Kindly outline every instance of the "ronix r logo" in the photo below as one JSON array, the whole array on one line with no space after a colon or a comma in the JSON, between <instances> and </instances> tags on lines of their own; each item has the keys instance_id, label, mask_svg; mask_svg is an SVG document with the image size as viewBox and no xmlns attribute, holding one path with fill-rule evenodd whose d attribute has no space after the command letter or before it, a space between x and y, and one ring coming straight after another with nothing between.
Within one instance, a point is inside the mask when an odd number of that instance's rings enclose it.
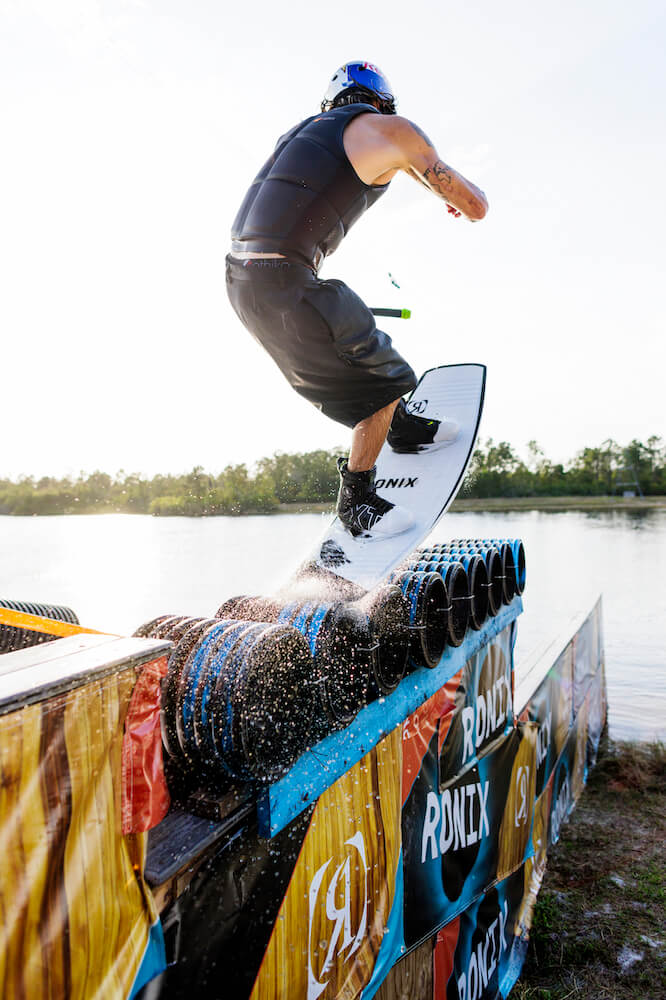
<instances>
[{"instance_id":1,"label":"ronix r logo","mask_svg":"<svg viewBox=\"0 0 666 1000\"><path fill-rule=\"evenodd\" d=\"M368 867L363 834L359 831L344 843L348 849L345 859L332 871L333 857L329 858L315 873L309 889L308 958L308 981L307 1000L316 1000L325 991L334 961L339 956L344 954L345 962L358 951L366 934L368 915ZM325 926L331 931L324 936L323 947L327 946L326 956L318 977L313 968L313 938L322 937L321 933L313 936L313 929ZM356 871L355 880L362 879L362 886L354 888L354 896L363 900L357 927L352 926L352 871ZM325 918L321 911L325 906Z\"/></svg>"},{"instance_id":2,"label":"ronix r logo","mask_svg":"<svg viewBox=\"0 0 666 1000\"><path fill-rule=\"evenodd\" d=\"M540 767L547 754L551 739L552 727L552 712L550 709L545 718L539 727L537 733L537 766Z\"/></svg>"},{"instance_id":3,"label":"ronix r logo","mask_svg":"<svg viewBox=\"0 0 666 1000\"><path fill-rule=\"evenodd\" d=\"M530 770L529 766L520 766L517 771L515 782L516 797L514 821L516 827L524 826L527 822L529 814L529 806Z\"/></svg>"},{"instance_id":4,"label":"ronix r logo","mask_svg":"<svg viewBox=\"0 0 666 1000\"><path fill-rule=\"evenodd\" d=\"M406 403L406 409L409 414L421 414L426 411L428 403L428 399L419 399L421 400L416 400Z\"/></svg>"}]
</instances>

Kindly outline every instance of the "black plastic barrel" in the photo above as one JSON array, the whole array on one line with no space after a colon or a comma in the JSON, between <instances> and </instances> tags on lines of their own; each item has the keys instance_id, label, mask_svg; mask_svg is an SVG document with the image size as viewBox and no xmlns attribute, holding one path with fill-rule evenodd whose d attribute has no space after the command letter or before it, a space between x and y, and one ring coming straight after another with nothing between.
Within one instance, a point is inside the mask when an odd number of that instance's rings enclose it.
<instances>
[{"instance_id":1,"label":"black plastic barrel","mask_svg":"<svg viewBox=\"0 0 666 1000\"><path fill-rule=\"evenodd\" d=\"M410 644L409 615L409 606L399 587L392 584L382 584L357 601L351 602L351 606L356 607L369 620L370 636L374 647L373 666L369 684L368 695L369 700L379 696L388 694L394 690L404 676L406 671Z\"/></svg>"},{"instance_id":2,"label":"black plastic barrel","mask_svg":"<svg viewBox=\"0 0 666 1000\"><path fill-rule=\"evenodd\" d=\"M479 630L488 616L489 600L489 583L487 570L484 560L477 554L462 547L449 547L440 553L433 553L430 558L431 562L448 562L452 561L461 563L467 576L468 586L469 615L468 626L475 630Z\"/></svg>"},{"instance_id":3,"label":"black plastic barrel","mask_svg":"<svg viewBox=\"0 0 666 1000\"><path fill-rule=\"evenodd\" d=\"M177 616L167 614L163 614L152 619L138 627L133 633L133 637L139 637L143 638L154 637L154 630L164 623L172 619Z\"/></svg>"},{"instance_id":4,"label":"black plastic barrel","mask_svg":"<svg viewBox=\"0 0 666 1000\"><path fill-rule=\"evenodd\" d=\"M228 599L221 605L215 613L216 618L276 623L284 606L284 602L280 602L273 598L257 595L239 595Z\"/></svg>"},{"instance_id":5,"label":"black plastic barrel","mask_svg":"<svg viewBox=\"0 0 666 1000\"><path fill-rule=\"evenodd\" d=\"M175 621L171 622L168 626L160 627L158 638L163 638L175 643L179 642L182 637L186 634L193 625L196 625L203 621L213 621L213 619L196 617L176 616Z\"/></svg>"},{"instance_id":6,"label":"black plastic barrel","mask_svg":"<svg viewBox=\"0 0 666 1000\"><path fill-rule=\"evenodd\" d=\"M447 640L449 645L456 647L462 644L469 624L470 604L470 595L469 582L463 565L458 560L446 558L444 554L427 560L412 560L402 565L402 569L419 572L435 572L441 576L445 584L451 608L449 615Z\"/></svg>"},{"instance_id":7,"label":"black plastic barrel","mask_svg":"<svg viewBox=\"0 0 666 1000\"><path fill-rule=\"evenodd\" d=\"M162 615L140 626L134 633L134 637L165 639L175 643L176 647L169 656L167 673L161 684L161 711L160 716L162 739L167 755L180 760L181 754L175 727L175 711L172 707L175 695L174 690L179 678L179 672L182 668L189 652L209 627L218 623L216 619L199 618L180 615Z\"/></svg>"},{"instance_id":8,"label":"black plastic barrel","mask_svg":"<svg viewBox=\"0 0 666 1000\"><path fill-rule=\"evenodd\" d=\"M80 624L77 616L71 608L64 606L4 599L0 599L0 607L10 610L72 624ZM57 636L50 633L37 632L27 628L19 628L8 625L0 624L0 654L19 650L54 640Z\"/></svg>"},{"instance_id":9,"label":"black plastic barrel","mask_svg":"<svg viewBox=\"0 0 666 1000\"><path fill-rule=\"evenodd\" d=\"M489 602L489 592L490 586L486 564L481 555L475 553L458 550L451 553L452 557L460 561L464 567L468 578L470 594L470 614L469 623L471 628L478 631L486 620L488 616Z\"/></svg>"},{"instance_id":10,"label":"black plastic barrel","mask_svg":"<svg viewBox=\"0 0 666 1000\"><path fill-rule=\"evenodd\" d=\"M204 775L223 768L211 744L212 737L204 730L210 718L210 695L216 680L216 674L211 678L211 668L215 668L215 658L218 653L225 650L250 628L251 622L218 619L213 626L206 628L200 638L192 647L180 670L175 692L175 725L179 747L186 760ZM200 714L203 707L203 719Z\"/></svg>"},{"instance_id":11,"label":"black plastic barrel","mask_svg":"<svg viewBox=\"0 0 666 1000\"><path fill-rule=\"evenodd\" d=\"M515 562L512 548L509 543L496 540L486 540L490 543L495 545L498 549L501 559L504 579L503 586L503 598L505 604L509 604L513 599L517 591L517 582Z\"/></svg>"},{"instance_id":12,"label":"black plastic barrel","mask_svg":"<svg viewBox=\"0 0 666 1000\"><path fill-rule=\"evenodd\" d=\"M201 719L199 753L207 745L213 755L205 761L209 765L216 760L231 777L262 781L275 780L287 770L312 741L312 721L315 714L315 687L312 681L315 670L312 655L305 639L296 629L288 625L245 622L229 626L227 638L209 656L202 678L203 691L195 691L195 700L205 707L206 719Z\"/></svg>"},{"instance_id":13,"label":"black plastic barrel","mask_svg":"<svg viewBox=\"0 0 666 1000\"><path fill-rule=\"evenodd\" d=\"M291 626L232 620L201 620L190 627L177 644L170 657L168 674L162 689L163 742L171 758L209 787L225 783L230 778L264 781L274 779L283 773L311 742L315 705L314 664L305 639Z\"/></svg>"},{"instance_id":14,"label":"black plastic barrel","mask_svg":"<svg viewBox=\"0 0 666 1000\"><path fill-rule=\"evenodd\" d=\"M338 602L296 601L283 604L272 598L242 596L230 599L221 606L217 613L221 617L290 624L302 634L308 643L315 662L316 676L313 680L318 687L321 710L320 725L322 734L347 725L367 701L369 681L373 671L373 646L367 617L351 604Z\"/></svg>"},{"instance_id":15,"label":"black plastic barrel","mask_svg":"<svg viewBox=\"0 0 666 1000\"><path fill-rule=\"evenodd\" d=\"M183 756L178 738L176 724L178 691L182 672L193 649L198 645L209 630L219 624L218 619L196 619L178 639L174 639L176 645L169 657L167 672L161 687L161 727L163 743L169 756L180 761Z\"/></svg>"},{"instance_id":16,"label":"black plastic barrel","mask_svg":"<svg viewBox=\"0 0 666 1000\"><path fill-rule=\"evenodd\" d=\"M524 545L521 539L498 539L493 541L497 544L501 543L509 545L511 549L513 557L515 570L515 582L516 592L521 595L524 591L526 582L526 558Z\"/></svg>"},{"instance_id":17,"label":"black plastic barrel","mask_svg":"<svg viewBox=\"0 0 666 1000\"><path fill-rule=\"evenodd\" d=\"M503 591L503 572L502 561L499 552L495 546L490 546L478 550L480 555L484 558L489 580L489 588L488 592L489 604L488 612L491 617L495 617L498 613L502 605Z\"/></svg>"},{"instance_id":18,"label":"black plastic barrel","mask_svg":"<svg viewBox=\"0 0 666 1000\"><path fill-rule=\"evenodd\" d=\"M409 624L410 632L409 657L418 666L433 668L439 663L446 645L449 626L449 617L452 610L447 589L442 576L436 572L426 573L410 571L393 573L389 581L399 587L409 605Z\"/></svg>"},{"instance_id":19,"label":"black plastic barrel","mask_svg":"<svg viewBox=\"0 0 666 1000\"><path fill-rule=\"evenodd\" d=\"M499 611L502 603L509 603L515 591L515 582L512 587L512 565L511 553L507 554L506 547L488 542L477 541L469 544L469 551L478 553L484 558L488 571L490 586L489 596L490 602L489 610L491 615L496 615ZM507 582L507 572L509 577Z\"/></svg>"},{"instance_id":20,"label":"black plastic barrel","mask_svg":"<svg viewBox=\"0 0 666 1000\"><path fill-rule=\"evenodd\" d=\"M368 698L368 682L372 669L373 644L367 617L352 605L320 602L294 602L285 606L280 613L279 622L292 625L306 638L317 667L317 680L320 687L320 696L329 726L340 728L350 723Z\"/></svg>"},{"instance_id":21,"label":"black plastic barrel","mask_svg":"<svg viewBox=\"0 0 666 1000\"><path fill-rule=\"evenodd\" d=\"M516 539L511 542L516 573L516 586L518 594L522 595L524 591L526 583L526 558L525 549L522 540Z\"/></svg>"},{"instance_id":22,"label":"black plastic barrel","mask_svg":"<svg viewBox=\"0 0 666 1000\"><path fill-rule=\"evenodd\" d=\"M490 593L491 585L484 551L472 546L452 545L443 553L442 557L461 561L468 576L470 592L470 625L474 630L479 630L490 613Z\"/></svg>"},{"instance_id":23,"label":"black plastic barrel","mask_svg":"<svg viewBox=\"0 0 666 1000\"><path fill-rule=\"evenodd\" d=\"M172 633L181 625L187 626L187 623L194 623L202 619L194 618L184 615L162 615L142 625L133 633L134 637L168 639L172 639ZM186 630L182 629L180 635Z\"/></svg>"}]
</instances>

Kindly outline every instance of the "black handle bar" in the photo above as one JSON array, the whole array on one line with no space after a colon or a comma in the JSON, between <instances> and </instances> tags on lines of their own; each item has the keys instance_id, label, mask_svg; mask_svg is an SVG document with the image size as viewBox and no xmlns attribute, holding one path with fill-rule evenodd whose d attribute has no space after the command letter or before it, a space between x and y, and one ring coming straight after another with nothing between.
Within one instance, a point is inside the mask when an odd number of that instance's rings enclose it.
<instances>
[{"instance_id":1,"label":"black handle bar","mask_svg":"<svg viewBox=\"0 0 666 1000\"><path fill-rule=\"evenodd\" d=\"M401 309L372 307L370 311L374 316L400 318L407 319L411 317L411 310L407 309Z\"/></svg>"}]
</instances>

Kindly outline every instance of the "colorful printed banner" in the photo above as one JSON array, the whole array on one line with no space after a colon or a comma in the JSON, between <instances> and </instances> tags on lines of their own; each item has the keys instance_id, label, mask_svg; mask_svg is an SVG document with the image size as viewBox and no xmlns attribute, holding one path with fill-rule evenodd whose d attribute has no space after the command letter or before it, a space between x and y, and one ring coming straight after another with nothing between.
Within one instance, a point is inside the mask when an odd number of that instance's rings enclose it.
<instances>
[{"instance_id":1,"label":"colorful printed banner","mask_svg":"<svg viewBox=\"0 0 666 1000\"><path fill-rule=\"evenodd\" d=\"M454 697L454 709L445 722L440 723L439 764L440 783L445 783L478 758L490 744L513 727L513 648L515 644L516 626L515 622L495 639L469 659L460 675ZM447 691L451 691L456 678L447 685Z\"/></svg>"},{"instance_id":2,"label":"colorful printed banner","mask_svg":"<svg viewBox=\"0 0 666 1000\"><path fill-rule=\"evenodd\" d=\"M521 722L517 727L499 738L474 764L439 787L437 779L437 733L434 737L403 809L403 854L405 889L405 942L408 947L415 945L465 909L490 885L523 863L529 849L535 779L536 725Z\"/></svg>"},{"instance_id":3,"label":"colorful printed banner","mask_svg":"<svg viewBox=\"0 0 666 1000\"><path fill-rule=\"evenodd\" d=\"M251 1000L272 1000L277 996L330 1000L343 996L356 997L371 980L379 947L386 934L390 913L395 903L400 853L400 817L401 731L399 727L319 798L252 993Z\"/></svg>"},{"instance_id":4,"label":"colorful printed banner","mask_svg":"<svg viewBox=\"0 0 666 1000\"><path fill-rule=\"evenodd\" d=\"M434 974L434 997L450 1000L494 1000L499 996L506 996L515 981L515 969L522 964L522 950L516 931L524 890L525 872L522 866L517 872L500 882L468 907L461 916L437 934L433 956Z\"/></svg>"},{"instance_id":5,"label":"colorful printed banner","mask_svg":"<svg viewBox=\"0 0 666 1000\"><path fill-rule=\"evenodd\" d=\"M146 834L121 835L121 762L124 721L136 679L136 669L130 667L60 695L0 717L0 839L0 903L3 915L0 955L0 994L5 997L69 997L84 1000L123 1000L164 967L163 937L152 898L143 878Z\"/></svg>"},{"instance_id":6,"label":"colorful printed banner","mask_svg":"<svg viewBox=\"0 0 666 1000\"><path fill-rule=\"evenodd\" d=\"M578 631L572 640L573 654L573 675L574 679L573 708L574 716L578 712L602 661L601 614L601 606L599 601L595 608Z\"/></svg>"},{"instance_id":7,"label":"colorful printed banner","mask_svg":"<svg viewBox=\"0 0 666 1000\"><path fill-rule=\"evenodd\" d=\"M536 794L540 795L553 770L567 739L573 718L573 644L570 643L557 659L521 713L520 719L538 724L536 760L537 768Z\"/></svg>"}]
</instances>

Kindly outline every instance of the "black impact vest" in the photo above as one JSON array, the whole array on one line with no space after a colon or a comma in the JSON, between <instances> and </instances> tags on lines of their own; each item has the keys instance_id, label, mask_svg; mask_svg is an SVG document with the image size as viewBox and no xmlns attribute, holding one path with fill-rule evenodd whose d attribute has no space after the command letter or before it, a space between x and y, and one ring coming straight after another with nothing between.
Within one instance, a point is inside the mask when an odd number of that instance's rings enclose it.
<instances>
[{"instance_id":1,"label":"black impact vest","mask_svg":"<svg viewBox=\"0 0 666 1000\"><path fill-rule=\"evenodd\" d=\"M250 187L232 226L232 251L276 252L302 259L317 270L323 258L335 250L351 226L386 191L388 184L375 186L366 184L359 178L346 155L343 144L343 131L351 120L362 113L379 113L373 106L364 104L352 104L313 116L300 123L279 139L273 154L264 165Z\"/></svg>"}]
</instances>

